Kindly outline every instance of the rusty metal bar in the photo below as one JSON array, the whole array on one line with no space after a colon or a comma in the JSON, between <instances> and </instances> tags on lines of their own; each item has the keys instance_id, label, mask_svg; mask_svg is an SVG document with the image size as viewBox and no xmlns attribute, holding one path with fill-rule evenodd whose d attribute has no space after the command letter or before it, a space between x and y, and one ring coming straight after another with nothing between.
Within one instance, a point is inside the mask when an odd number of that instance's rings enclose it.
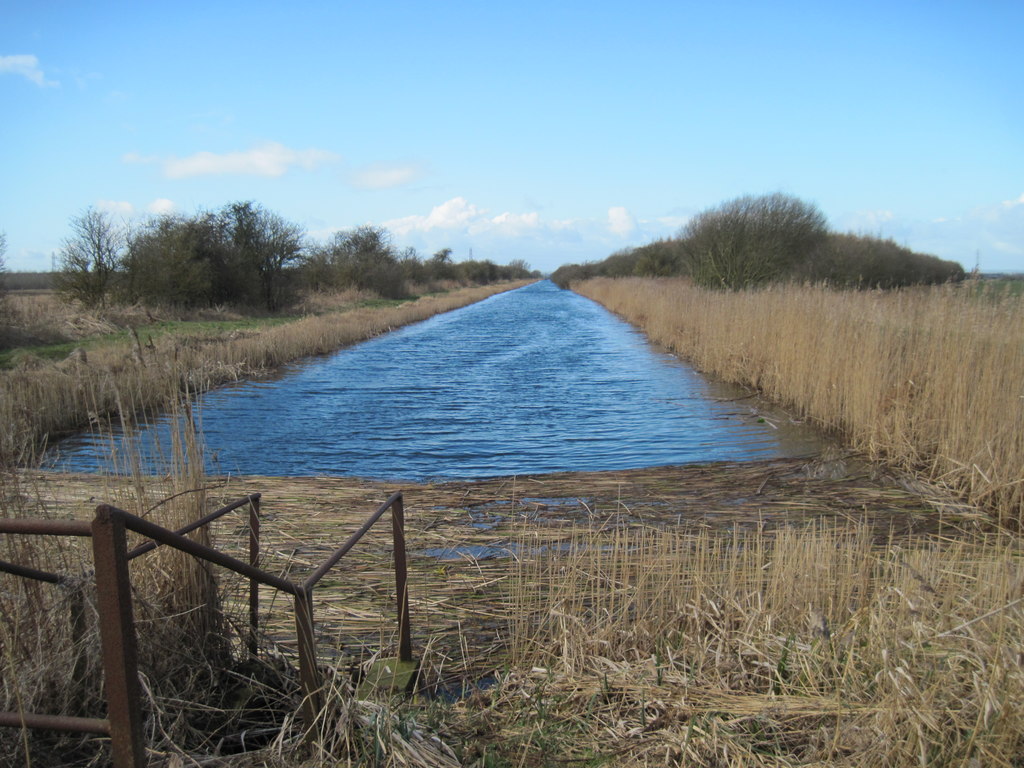
<instances>
[{"instance_id":1,"label":"rusty metal bar","mask_svg":"<svg viewBox=\"0 0 1024 768\"><path fill-rule=\"evenodd\" d=\"M396 597L398 606L399 622L399 659L403 662L409 662L413 661L411 646L410 620L406 551L404 532L404 501L401 492L393 496L392 518L396 587Z\"/></svg>"},{"instance_id":2,"label":"rusty metal bar","mask_svg":"<svg viewBox=\"0 0 1024 768\"><path fill-rule=\"evenodd\" d=\"M310 575L302 585L304 589L311 590L323 577L367 532L398 498L402 498L402 491L397 491L379 507L364 524L315 571Z\"/></svg>"},{"instance_id":3,"label":"rusty metal bar","mask_svg":"<svg viewBox=\"0 0 1024 768\"><path fill-rule=\"evenodd\" d=\"M71 732L80 732L109 735L110 731L110 722L105 719L12 712L0 712L0 726L9 727L42 729Z\"/></svg>"},{"instance_id":4,"label":"rusty metal bar","mask_svg":"<svg viewBox=\"0 0 1024 768\"><path fill-rule=\"evenodd\" d=\"M322 708L321 687L322 683L316 663L316 645L313 622L312 590L302 589L295 596L294 601L299 660L299 670L301 690L303 697L301 708L302 718L307 728L311 728Z\"/></svg>"},{"instance_id":5,"label":"rusty metal bar","mask_svg":"<svg viewBox=\"0 0 1024 768\"><path fill-rule=\"evenodd\" d=\"M49 583L59 584L66 581L66 577L61 575L39 570L24 566L0 560L0 570L21 577Z\"/></svg>"},{"instance_id":6,"label":"rusty metal bar","mask_svg":"<svg viewBox=\"0 0 1024 768\"><path fill-rule=\"evenodd\" d=\"M107 505L99 505L92 524L94 559L104 673L104 687L107 700L113 764L117 768L142 768L145 763L136 642L126 550L125 513Z\"/></svg>"},{"instance_id":7,"label":"rusty metal bar","mask_svg":"<svg viewBox=\"0 0 1024 768\"><path fill-rule=\"evenodd\" d=\"M253 502L254 498L257 504L261 494L255 493L238 500L190 523L174 531L177 535L183 535L208 524L228 513ZM136 547L127 554L129 561L156 548L160 543L151 540Z\"/></svg>"},{"instance_id":8,"label":"rusty metal bar","mask_svg":"<svg viewBox=\"0 0 1024 768\"><path fill-rule=\"evenodd\" d=\"M90 522L78 520L62 520L35 518L5 518L0 520L0 533L77 536L87 537L92 535Z\"/></svg>"},{"instance_id":9,"label":"rusty metal bar","mask_svg":"<svg viewBox=\"0 0 1024 768\"><path fill-rule=\"evenodd\" d=\"M400 660L412 661L409 619L408 580L404 531L404 507L402 491L396 492L300 586L258 568L260 547L259 494L252 494L174 532L108 505L100 505L91 524L81 521L29 520L0 520L0 532L92 536L96 574L106 693L109 711L109 720L15 713L0 713L0 725L48 728L110 734L113 747L113 761L116 768L144 766L145 756L142 732L136 644L127 561L164 544L226 568L249 578L250 653L257 653L258 603L259 583L274 587L294 595L301 686L303 691L302 718L311 727L322 708L322 680L316 662L316 644L313 620L313 586L349 551L389 508L393 509L392 519L400 638ZM248 564L182 535L248 503L249 507L250 548ZM0 570L52 582L64 581L64 577L0 561ZM126 553L126 528L152 539ZM72 624L80 619L72 605Z\"/></svg>"},{"instance_id":10,"label":"rusty metal bar","mask_svg":"<svg viewBox=\"0 0 1024 768\"><path fill-rule=\"evenodd\" d=\"M249 518L249 564L254 568L258 567L260 552L260 522L259 518L260 494L255 494L250 497ZM248 646L250 655L256 657L258 650L259 589L259 582L254 579L250 578L249 583L249 633Z\"/></svg>"},{"instance_id":11,"label":"rusty metal bar","mask_svg":"<svg viewBox=\"0 0 1024 768\"><path fill-rule=\"evenodd\" d=\"M299 586L287 580L264 571L189 538L175 533L138 517L119 510L119 514L123 517L126 527L143 535L172 547L222 566L237 573L294 595L300 590Z\"/></svg>"}]
</instances>

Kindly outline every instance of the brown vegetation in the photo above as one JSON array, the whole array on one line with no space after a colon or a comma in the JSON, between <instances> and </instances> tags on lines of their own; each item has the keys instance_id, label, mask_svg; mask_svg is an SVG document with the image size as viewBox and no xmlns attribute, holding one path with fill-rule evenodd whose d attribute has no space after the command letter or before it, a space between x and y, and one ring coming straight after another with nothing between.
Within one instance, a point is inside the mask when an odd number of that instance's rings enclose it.
<instances>
[{"instance_id":1,"label":"brown vegetation","mask_svg":"<svg viewBox=\"0 0 1024 768\"><path fill-rule=\"evenodd\" d=\"M303 317L287 323L247 331L182 333L138 339L130 337L121 343L90 350L85 360L80 357L53 364L26 365L0 372L0 421L6 427L0 438L0 462L23 463L31 461L44 441L118 413L125 417L165 407L184 392L197 393L226 382L264 373L286 362L303 357L324 354L390 330L465 305L523 283L514 283L468 288L441 295L424 297L394 306L356 308L341 312Z\"/></svg>"},{"instance_id":2,"label":"brown vegetation","mask_svg":"<svg viewBox=\"0 0 1024 768\"><path fill-rule=\"evenodd\" d=\"M837 434L868 456L925 475L989 509L1000 523L1018 525L1024 518L1024 410L1020 386L1024 378L1024 304L1006 291L992 297L972 286L867 293L835 292L825 288L792 286L727 294L695 288L684 280L598 279L577 285L576 289L644 330L651 340L668 348L709 375L749 387Z\"/></svg>"},{"instance_id":3,"label":"brown vegetation","mask_svg":"<svg viewBox=\"0 0 1024 768\"><path fill-rule=\"evenodd\" d=\"M389 653L395 642L393 582L387 533L373 534L317 594L317 620L325 664L337 672L312 753L302 752L290 713L276 742L251 755L216 758L221 765L306 766L320 765L415 766L682 765L721 766L1010 764L1020 751L1024 669L1016 644L1024 625L1019 539L978 531L976 514L933 490L922 496L869 466L843 458L831 462L794 460L515 478L406 487L414 646L423 663L423 698L354 697L347 678L363 654ZM301 577L391 489L346 478L207 478L211 505L257 489L263 491L265 568ZM185 704L162 688L148 702L156 754L204 763L214 757L188 749L190 732L169 725L175 711L201 722L224 703L200 687ZM99 479L34 474L24 480L44 480L39 499L56 510L86 509ZM263 591L268 646L289 657L294 653L294 630L287 602ZM465 683L469 694L454 703L429 698L434 686L451 695ZM217 538L244 553L245 543L228 523ZM140 640L173 651L156 633Z\"/></svg>"}]
</instances>

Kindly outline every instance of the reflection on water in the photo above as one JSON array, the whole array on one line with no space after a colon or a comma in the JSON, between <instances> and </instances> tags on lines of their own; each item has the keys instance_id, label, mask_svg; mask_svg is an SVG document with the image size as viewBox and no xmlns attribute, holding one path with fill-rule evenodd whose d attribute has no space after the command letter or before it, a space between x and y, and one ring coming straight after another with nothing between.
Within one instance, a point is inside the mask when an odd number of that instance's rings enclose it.
<instances>
[{"instance_id":1,"label":"reflection on water","mask_svg":"<svg viewBox=\"0 0 1024 768\"><path fill-rule=\"evenodd\" d=\"M780 415L757 410L736 391L709 383L674 358L651 348L640 333L596 304L545 281L428 320L325 357L293 365L273 380L243 383L208 392L196 407L212 472L276 475L353 475L384 479L466 478L561 471L594 471L707 461L810 455L821 447L818 435ZM108 439L84 434L61 443L50 464L77 471L101 468L109 451ZM140 438L144 446L168 427L165 419L150 425Z\"/></svg>"}]
</instances>

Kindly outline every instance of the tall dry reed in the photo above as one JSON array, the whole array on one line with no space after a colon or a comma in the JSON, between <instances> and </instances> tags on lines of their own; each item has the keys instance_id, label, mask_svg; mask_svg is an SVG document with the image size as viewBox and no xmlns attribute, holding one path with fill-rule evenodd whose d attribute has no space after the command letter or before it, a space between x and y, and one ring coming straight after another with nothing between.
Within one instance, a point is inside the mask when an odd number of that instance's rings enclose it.
<instances>
[{"instance_id":1,"label":"tall dry reed","mask_svg":"<svg viewBox=\"0 0 1024 768\"><path fill-rule=\"evenodd\" d=\"M120 413L132 414L164 408L186 391L195 393L247 376L265 372L288 361L326 353L482 299L524 283L463 289L446 294L425 297L393 307L364 308L308 317L257 332L237 333L227 337L202 335L158 337L146 345L124 346L90 353L88 357L35 368L21 368L0 373L0 463L29 464L45 441Z\"/></svg>"},{"instance_id":2,"label":"tall dry reed","mask_svg":"<svg viewBox=\"0 0 1024 768\"><path fill-rule=\"evenodd\" d=\"M993 512L1001 523L1020 525L1024 511L1024 300L1006 293L990 296L970 285L886 292L838 292L822 287L787 286L747 292L723 292L698 289L683 280L595 279L573 287L642 329L652 341L661 344L710 375L750 387L845 438L853 448L907 470L922 473Z\"/></svg>"},{"instance_id":3,"label":"tall dry reed","mask_svg":"<svg viewBox=\"0 0 1024 768\"><path fill-rule=\"evenodd\" d=\"M527 764L546 748L566 761L585 764L730 766L960 766L1017 764L1024 749L1024 660L1018 644L1024 630L1024 573L1020 540L1007 535L942 537L874 542L869 527L850 523L842 528L781 528L772 534L642 529L607 535L579 531L566 552L519 562L511 591L513 670L482 715L464 707L470 728L491 727L507 764Z\"/></svg>"},{"instance_id":4,"label":"tall dry reed","mask_svg":"<svg viewBox=\"0 0 1024 768\"><path fill-rule=\"evenodd\" d=\"M188 750L213 751L218 743L270 717L269 733L278 732L272 718L282 719L293 702L287 700L295 688L280 680L281 669L247 660L244 637L232 628L245 626L241 616L225 615L223 591L233 585L230 578L221 586L211 565L172 548L162 546L129 563L148 744L166 755ZM65 576L61 584L41 583L0 572L0 710L99 717L105 713L93 560L89 540L45 536L1 535L0 559ZM126 449L110 460L119 473L95 477L96 498L73 512L86 517L101 500L170 529L180 528L209 511L201 443L187 412L172 403L169 443L159 447L169 471L159 476L145 475L138 454ZM102 765L110 760L103 742L87 736L1 728L0 733L0 765ZM66 517L72 510L52 507L27 473L0 468L0 517ZM253 700L284 702L282 707L253 717ZM208 527L188 534L204 544L212 544ZM141 542L142 537L129 533L129 548ZM273 690L266 691L265 678L274 679ZM131 444L131 428L126 424L127 443Z\"/></svg>"}]
</instances>

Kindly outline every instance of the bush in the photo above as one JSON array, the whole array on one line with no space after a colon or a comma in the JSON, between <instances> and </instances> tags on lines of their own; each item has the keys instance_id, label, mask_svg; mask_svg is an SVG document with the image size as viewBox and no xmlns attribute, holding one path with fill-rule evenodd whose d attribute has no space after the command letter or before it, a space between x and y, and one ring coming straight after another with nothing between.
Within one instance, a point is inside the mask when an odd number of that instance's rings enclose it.
<instances>
[{"instance_id":1,"label":"bush","mask_svg":"<svg viewBox=\"0 0 1024 768\"><path fill-rule=\"evenodd\" d=\"M811 282L826 282L836 287L855 288L893 288L916 284L938 284L963 280L965 273L962 266L955 262L942 260L934 256L915 252L888 239L850 234L832 233L793 276Z\"/></svg>"},{"instance_id":2,"label":"bush","mask_svg":"<svg viewBox=\"0 0 1024 768\"><path fill-rule=\"evenodd\" d=\"M699 214L691 220L681 232L683 250L689 273L699 285L737 290L784 278L798 265L803 263L825 239L828 231L824 215L813 205L781 193L740 197Z\"/></svg>"},{"instance_id":3,"label":"bush","mask_svg":"<svg viewBox=\"0 0 1024 768\"><path fill-rule=\"evenodd\" d=\"M122 294L128 301L140 301L148 305L168 305L189 307L206 306L228 299L230 280L224 269L227 249L213 215L205 215L187 218L170 214L152 219L131 237L124 263L125 275L122 286Z\"/></svg>"},{"instance_id":4,"label":"bush","mask_svg":"<svg viewBox=\"0 0 1024 768\"><path fill-rule=\"evenodd\" d=\"M314 260L306 262L304 269L312 268L317 276L316 281L323 287L333 289L349 287L372 291L385 298L404 298L407 294L404 271L392 244L390 233L385 228L366 225L349 231L336 233L327 245L314 250Z\"/></svg>"}]
</instances>

